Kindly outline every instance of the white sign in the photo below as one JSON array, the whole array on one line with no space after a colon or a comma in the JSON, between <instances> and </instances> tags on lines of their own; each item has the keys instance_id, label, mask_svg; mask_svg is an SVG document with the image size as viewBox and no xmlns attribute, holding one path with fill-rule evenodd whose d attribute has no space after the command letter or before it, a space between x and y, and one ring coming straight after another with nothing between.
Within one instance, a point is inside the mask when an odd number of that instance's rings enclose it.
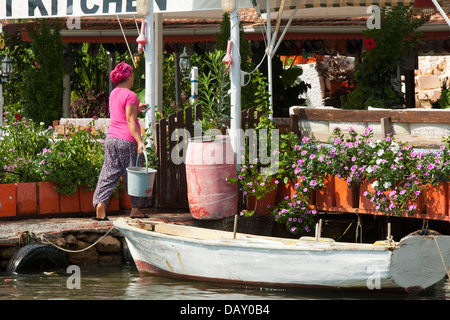
<instances>
[{"instance_id":1,"label":"white sign","mask_svg":"<svg viewBox=\"0 0 450 320\"><path fill-rule=\"evenodd\" d=\"M137 13L136 0L0 0L0 19L16 19L39 18L53 17L86 16L113 15L132 15Z\"/></svg>"}]
</instances>

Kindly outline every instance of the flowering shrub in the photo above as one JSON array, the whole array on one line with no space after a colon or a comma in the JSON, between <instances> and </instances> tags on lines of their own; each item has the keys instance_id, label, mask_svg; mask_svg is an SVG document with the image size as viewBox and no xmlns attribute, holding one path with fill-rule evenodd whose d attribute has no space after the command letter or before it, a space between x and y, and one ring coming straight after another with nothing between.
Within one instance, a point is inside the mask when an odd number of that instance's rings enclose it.
<instances>
[{"instance_id":1,"label":"flowering shrub","mask_svg":"<svg viewBox=\"0 0 450 320\"><path fill-rule=\"evenodd\" d=\"M60 139L53 139L53 127L44 128L44 123L37 124L19 114L6 113L4 120L5 124L3 128L4 138L0 142L0 151L2 156L0 160L0 183L34 182L45 181L55 182L58 193L69 195L75 193L79 186L85 186L91 190L95 188L103 162L104 155L102 142L105 134L98 129L94 134L93 121L86 130L77 130L72 126L71 130L72 134Z\"/></svg>"},{"instance_id":2,"label":"flowering shrub","mask_svg":"<svg viewBox=\"0 0 450 320\"><path fill-rule=\"evenodd\" d=\"M93 88L89 88L84 96L77 99L72 103L71 108L71 116L77 118L91 118L95 116L102 118L109 118L109 97L107 93L103 92L95 93Z\"/></svg>"},{"instance_id":3,"label":"flowering shrub","mask_svg":"<svg viewBox=\"0 0 450 320\"><path fill-rule=\"evenodd\" d=\"M389 214L402 215L405 211L409 214L415 213L417 208L413 203L417 198L423 188L421 172L417 172L417 168L421 166L420 161L416 154L413 150L411 145L397 143L389 136L384 140L370 141L366 147L371 155L371 159L365 169L368 181L373 181L372 186L375 191L374 193L368 192L364 195L372 202L376 204L376 210Z\"/></svg>"},{"instance_id":4,"label":"flowering shrub","mask_svg":"<svg viewBox=\"0 0 450 320\"><path fill-rule=\"evenodd\" d=\"M308 203L303 200L300 193L293 195L292 199L287 196L273 209L272 213L274 216L276 221L280 223L285 224L287 229L292 233L306 232L310 232L311 230L310 226L313 225L316 212L318 211L308 208Z\"/></svg>"},{"instance_id":5,"label":"flowering shrub","mask_svg":"<svg viewBox=\"0 0 450 320\"><path fill-rule=\"evenodd\" d=\"M243 194L248 197L255 196L257 200L263 198L268 193L275 190L279 182L275 177L264 171L260 164L258 164L258 158L252 159L251 160L248 152L244 152L242 156L245 161L238 172L236 177L229 178L227 179L228 183L234 183L238 182ZM253 215L255 211L249 210L241 213L241 215L248 217ZM245 148L241 148L243 152Z\"/></svg>"},{"instance_id":6,"label":"flowering shrub","mask_svg":"<svg viewBox=\"0 0 450 320\"><path fill-rule=\"evenodd\" d=\"M105 134L99 130L93 131L94 119L86 129L79 130L72 125L68 128L71 134L63 138L53 142L50 149L45 149L37 155L40 165L41 181L49 181L53 182L57 185L56 190L60 193L70 195L76 192L80 186L84 186L90 190L95 189L100 171L102 167L104 158L103 141Z\"/></svg>"},{"instance_id":7,"label":"flowering shrub","mask_svg":"<svg viewBox=\"0 0 450 320\"><path fill-rule=\"evenodd\" d=\"M396 6L398 7L381 7L381 18L382 24L381 28L376 28L364 30L363 34L367 37L364 41L364 49L359 58L355 62L355 76L356 84L355 89L348 95L343 98L343 108L350 109L367 109L369 106L381 108L394 108L399 105L403 105L403 94L399 88L400 84L396 79L398 65L403 65L410 55L411 50L414 50L420 42L422 35L422 31L417 30L425 21L413 15L412 7Z\"/></svg>"},{"instance_id":8,"label":"flowering shrub","mask_svg":"<svg viewBox=\"0 0 450 320\"><path fill-rule=\"evenodd\" d=\"M344 178L351 185L358 185L366 179L366 175L365 168L369 161L371 156L366 148L364 148L372 138L373 132L371 128L368 128L363 134L358 137L356 131L351 128L348 129L348 138L345 138L342 130L337 126L333 131L332 136L326 149L328 153L326 157L327 172L332 175L340 178Z\"/></svg>"},{"instance_id":9,"label":"flowering shrub","mask_svg":"<svg viewBox=\"0 0 450 320\"><path fill-rule=\"evenodd\" d=\"M417 212L416 200L422 194L427 184L450 180L450 138L446 138L439 150L425 152L413 149L410 144L397 142L390 136L382 140L373 139L373 130L369 128L359 135L351 128L345 133L339 128L335 128L332 135L327 144L321 144L304 137L301 142L296 144L292 137L284 136L281 145L280 169L277 178L283 182L293 181L296 192L290 197L286 197L275 206L272 211L276 221L285 224L288 230L294 233L303 232L309 232L316 212L309 207L312 190L323 188L325 175L337 176L344 179L351 185L359 186L366 181L370 182L371 189L362 194L375 205L375 209L388 215L411 215Z\"/></svg>"},{"instance_id":10,"label":"flowering shrub","mask_svg":"<svg viewBox=\"0 0 450 320\"><path fill-rule=\"evenodd\" d=\"M52 135L53 131L51 127L44 128L44 123L36 124L31 120L24 117L19 113L13 114L5 111L4 117L3 138L0 142L0 183L33 182L40 181L39 164L36 155L43 150L50 148Z\"/></svg>"}]
</instances>

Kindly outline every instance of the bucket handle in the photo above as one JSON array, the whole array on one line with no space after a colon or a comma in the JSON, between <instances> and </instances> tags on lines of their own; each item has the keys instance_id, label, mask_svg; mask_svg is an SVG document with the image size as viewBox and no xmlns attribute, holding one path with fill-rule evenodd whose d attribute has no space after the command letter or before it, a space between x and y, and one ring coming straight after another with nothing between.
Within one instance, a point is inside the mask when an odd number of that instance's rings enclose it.
<instances>
[{"instance_id":1,"label":"bucket handle","mask_svg":"<svg viewBox=\"0 0 450 320\"><path fill-rule=\"evenodd\" d=\"M145 149L143 147L143 154L145 159L146 167L146 174L148 174L148 162L147 153ZM138 163L139 157L140 154L137 155L136 163L136 167L138 167Z\"/></svg>"}]
</instances>

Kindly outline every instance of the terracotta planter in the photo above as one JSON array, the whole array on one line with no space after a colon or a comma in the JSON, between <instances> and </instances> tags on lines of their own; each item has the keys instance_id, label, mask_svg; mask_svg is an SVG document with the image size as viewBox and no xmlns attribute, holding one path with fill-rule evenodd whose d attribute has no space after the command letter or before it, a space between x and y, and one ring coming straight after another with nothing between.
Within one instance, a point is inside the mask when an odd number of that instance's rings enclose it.
<instances>
[{"instance_id":1,"label":"terracotta planter","mask_svg":"<svg viewBox=\"0 0 450 320\"><path fill-rule=\"evenodd\" d=\"M415 204L417 209L416 212L418 214L422 214L426 213L426 206L425 201L426 197L425 195L425 191L423 190L413 203L414 204Z\"/></svg>"},{"instance_id":2,"label":"terracotta planter","mask_svg":"<svg viewBox=\"0 0 450 320\"><path fill-rule=\"evenodd\" d=\"M131 200L126 190L120 193L119 200L119 208L122 210L131 210Z\"/></svg>"},{"instance_id":3,"label":"terracotta planter","mask_svg":"<svg viewBox=\"0 0 450 320\"><path fill-rule=\"evenodd\" d=\"M16 183L17 197L17 215L19 216L33 214L37 214L38 210L37 184L34 182L27 183Z\"/></svg>"},{"instance_id":4,"label":"terracotta planter","mask_svg":"<svg viewBox=\"0 0 450 320\"><path fill-rule=\"evenodd\" d=\"M271 213L271 208L275 207L276 201L276 190L269 192L264 198L258 199L257 200L256 196L252 196L248 197L248 210L254 211L255 215L270 215Z\"/></svg>"},{"instance_id":5,"label":"terracotta planter","mask_svg":"<svg viewBox=\"0 0 450 320\"><path fill-rule=\"evenodd\" d=\"M371 193L375 193L375 189L371 187L371 186L373 182L372 180L370 181L365 180L361 185L360 187L359 202L359 209L376 210L376 205L373 203L369 201L371 200L367 198L364 194L366 191Z\"/></svg>"},{"instance_id":6,"label":"terracotta planter","mask_svg":"<svg viewBox=\"0 0 450 320\"><path fill-rule=\"evenodd\" d=\"M426 214L431 216L438 215L447 215L448 211L448 182L442 182L437 185L428 185L426 192Z\"/></svg>"},{"instance_id":7,"label":"terracotta planter","mask_svg":"<svg viewBox=\"0 0 450 320\"><path fill-rule=\"evenodd\" d=\"M323 208L331 207L335 207L336 205L335 186L335 179L332 175L327 175L324 182L324 186L320 189L315 190L315 204Z\"/></svg>"},{"instance_id":8,"label":"terracotta planter","mask_svg":"<svg viewBox=\"0 0 450 320\"><path fill-rule=\"evenodd\" d=\"M110 199L110 200L106 209L106 211L116 211L120 210L119 202L119 198L117 194L113 194Z\"/></svg>"},{"instance_id":9,"label":"terracotta planter","mask_svg":"<svg viewBox=\"0 0 450 320\"><path fill-rule=\"evenodd\" d=\"M279 184L277 188L276 203L283 201L286 197L289 197L289 199L292 199L294 193L296 193L296 191L294 187L295 185L295 183L291 181L290 180L287 184L281 183Z\"/></svg>"},{"instance_id":10,"label":"terracotta planter","mask_svg":"<svg viewBox=\"0 0 450 320\"><path fill-rule=\"evenodd\" d=\"M119 197L119 208L122 210L131 210L131 200L126 188L120 192ZM121 182L121 184L125 186L125 185L122 179Z\"/></svg>"},{"instance_id":11,"label":"terracotta planter","mask_svg":"<svg viewBox=\"0 0 450 320\"><path fill-rule=\"evenodd\" d=\"M271 209L275 206L277 199L277 189L279 188L275 188L275 189L266 194L263 198L259 199L258 200L256 196L249 196L248 198L247 209L255 212L255 214L262 215L267 215L271 214ZM271 186L275 183L272 179Z\"/></svg>"},{"instance_id":12,"label":"terracotta planter","mask_svg":"<svg viewBox=\"0 0 450 320\"><path fill-rule=\"evenodd\" d=\"M335 206L339 208L357 208L358 206L357 201L356 188L354 185L349 188L349 183L343 178L334 177L335 179L335 202L336 202Z\"/></svg>"},{"instance_id":13,"label":"terracotta planter","mask_svg":"<svg viewBox=\"0 0 450 320\"><path fill-rule=\"evenodd\" d=\"M69 196L62 194L60 194L60 213L79 213L80 211L80 204L79 193L77 190L77 192Z\"/></svg>"},{"instance_id":14,"label":"terracotta planter","mask_svg":"<svg viewBox=\"0 0 450 320\"><path fill-rule=\"evenodd\" d=\"M12 184L0 184L0 204L1 202L0 211L0 217L13 217L17 215L16 202L16 185L11 183Z\"/></svg>"},{"instance_id":15,"label":"terracotta planter","mask_svg":"<svg viewBox=\"0 0 450 320\"><path fill-rule=\"evenodd\" d=\"M59 196L58 192L53 188L55 188L55 184L51 182L39 182L38 187L39 214L56 214L60 212L60 205Z\"/></svg>"},{"instance_id":16,"label":"terracotta planter","mask_svg":"<svg viewBox=\"0 0 450 320\"><path fill-rule=\"evenodd\" d=\"M341 88L343 84L343 82L334 80L330 80L330 91L331 93Z\"/></svg>"},{"instance_id":17,"label":"terracotta planter","mask_svg":"<svg viewBox=\"0 0 450 320\"><path fill-rule=\"evenodd\" d=\"M85 191L85 187L81 186L78 190L79 196L79 200L80 212L86 213L95 211L93 205L93 197L94 191Z\"/></svg>"}]
</instances>

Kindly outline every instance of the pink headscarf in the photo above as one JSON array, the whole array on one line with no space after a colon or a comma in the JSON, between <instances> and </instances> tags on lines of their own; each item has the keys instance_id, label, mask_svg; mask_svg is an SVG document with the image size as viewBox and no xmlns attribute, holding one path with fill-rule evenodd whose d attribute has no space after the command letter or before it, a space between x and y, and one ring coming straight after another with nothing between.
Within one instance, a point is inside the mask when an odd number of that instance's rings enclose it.
<instances>
[{"instance_id":1,"label":"pink headscarf","mask_svg":"<svg viewBox=\"0 0 450 320\"><path fill-rule=\"evenodd\" d=\"M122 80L126 80L127 79L131 76L133 72L133 68L129 65L123 61L124 62L120 62L110 74L111 81L118 85Z\"/></svg>"}]
</instances>

